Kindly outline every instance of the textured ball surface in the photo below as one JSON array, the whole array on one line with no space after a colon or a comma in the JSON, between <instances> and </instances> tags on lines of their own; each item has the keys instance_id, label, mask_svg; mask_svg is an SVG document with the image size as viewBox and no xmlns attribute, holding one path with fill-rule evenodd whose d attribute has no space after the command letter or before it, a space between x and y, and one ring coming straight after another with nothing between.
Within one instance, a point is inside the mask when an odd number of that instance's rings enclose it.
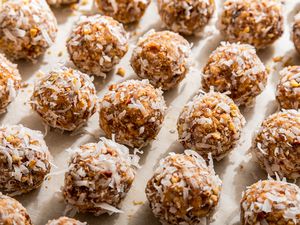
<instances>
[{"instance_id":1,"label":"textured ball surface","mask_svg":"<svg viewBox=\"0 0 300 225\"><path fill-rule=\"evenodd\" d=\"M214 171L212 165L208 167L202 157L192 150L187 150L182 154L170 153L167 157L161 160L153 176L148 182L145 191L154 215L164 224L177 225L179 224L194 225L202 224L213 212L218 203L221 190L221 181Z\"/></svg>"},{"instance_id":2,"label":"textured ball surface","mask_svg":"<svg viewBox=\"0 0 300 225\"><path fill-rule=\"evenodd\" d=\"M64 217L60 217L60 218L52 220L49 220L46 225L87 225L87 223L83 223L79 221L72 218Z\"/></svg>"}]
</instances>

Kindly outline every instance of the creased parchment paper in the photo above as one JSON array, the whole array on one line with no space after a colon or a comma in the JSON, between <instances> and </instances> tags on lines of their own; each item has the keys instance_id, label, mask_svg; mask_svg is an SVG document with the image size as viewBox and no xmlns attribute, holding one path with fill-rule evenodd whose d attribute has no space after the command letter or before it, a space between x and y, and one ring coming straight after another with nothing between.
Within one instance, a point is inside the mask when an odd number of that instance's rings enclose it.
<instances>
[{"instance_id":1,"label":"creased parchment paper","mask_svg":"<svg viewBox=\"0 0 300 225\"><path fill-rule=\"evenodd\" d=\"M148 205L144 191L147 181L151 176L159 160L164 157L170 152L182 152L183 148L177 140L176 122L183 105L197 93L200 87L201 70L207 60L209 55L219 44L222 39L215 26L223 1L217 1L217 9L212 20L203 33L202 37L187 38L193 45L192 53L193 67L188 75L178 87L164 94L168 107L168 111L162 128L156 140L149 146L143 149L144 153L141 157L140 163L142 167L138 172L133 186L122 204L123 214L117 214L112 216L104 215L97 217L87 214L79 214L74 217L91 225L99 224L104 225L156 225L161 224L154 217ZM265 117L275 112L278 108L275 98L275 91L278 80L278 71L281 67L281 62L273 63L272 58L276 56L283 56L283 62L289 59L294 64L300 64L298 56L290 39L290 32L294 16L300 8L300 1L286 0L284 13L286 26L284 35L272 46L258 53L260 57L271 70L269 77L267 88L257 99L253 108L241 110L246 119L247 123L243 131L240 143L230 155L220 162L215 162L215 168L217 173L223 181L223 188L220 202L211 225L239 225L239 203L242 191L249 185L261 179L267 179L267 174L259 168L248 153L253 133ZM50 219L57 218L64 214L65 204L59 197L59 190L63 183L64 175L63 171L67 168L69 155L65 150L72 147L89 142L95 142L102 133L98 125L98 114L96 113L89 121L83 134L72 135L49 131L45 138L53 158L53 162L58 168L52 168L52 178L44 182L43 186L37 190L17 198L27 209L35 225L43 225ZM30 128L45 131L42 121L29 107L28 102L32 92L34 82L39 78L39 71L46 72L58 66L59 63L70 64L65 46L65 42L71 30L72 25L78 18L80 13L91 14L92 5L90 1L88 4L79 6L79 12L73 12L68 9L54 9L59 25L59 32L55 43L36 64L19 62L19 69L23 79L29 85L21 91L16 100L10 105L6 114L1 115L1 124L22 124ZM108 75L106 79L96 78L94 82L99 96L102 97L107 90L109 85L127 79L133 79L137 78L130 66L129 62L133 47L139 37L150 29L161 30L163 29L156 7L156 2L152 2L139 25L127 29L131 34L130 49L119 65ZM125 77L116 76L116 70L121 67L127 71Z\"/></svg>"}]
</instances>

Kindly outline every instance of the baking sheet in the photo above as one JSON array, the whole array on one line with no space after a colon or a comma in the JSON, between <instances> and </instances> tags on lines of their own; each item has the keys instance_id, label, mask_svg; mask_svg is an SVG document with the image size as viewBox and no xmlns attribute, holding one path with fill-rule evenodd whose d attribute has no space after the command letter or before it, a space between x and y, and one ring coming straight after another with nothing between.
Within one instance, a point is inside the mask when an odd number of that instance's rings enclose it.
<instances>
[{"instance_id":1,"label":"baking sheet","mask_svg":"<svg viewBox=\"0 0 300 225\"><path fill-rule=\"evenodd\" d=\"M122 204L123 214L117 214L112 216L104 215L97 217L87 214L79 214L75 216L79 220L87 222L91 225L99 224L104 225L156 225L160 224L152 214L144 193L147 180L152 176L153 170L160 159L164 157L170 152L182 152L183 148L177 140L176 122L183 105L197 93L200 87L201 71L209 55L219 44L222 38L216 29L215 24L223 1L217 1L217 11L201 37L187 38L193 45L192 53L193 67L188 75L178 87L164 94L168 107L168 111L162 128L156 140L149 146L145 148L140 163L142 167L137 174L134 184ZM275 99L275 90L278 79L278 71L283 63L275 63L271 61L274 56L283 56L283 62L291 58L294 64L300 64L297 54L290 39L290 28L295 14L300 8L300 1L290 0L285 2L285 33L274 45L260 52L259 55L265 64L271 69L268 84L265 90L257 99L255 106L250 109L241 109L247 123L243 131L240 143L230 155L220 162L215 163L216 171L223 181L223 188L220 202L213 221L211 225L239 225L239 203L242 191L249 185L260 179L267 179L266 175L251 158L247 152L251 145L251 139L253 132L265 117L273 113L278 109ZM98 114L96 113L88 122L85 133L73 135L50 131L45 138L53 158L54 163L59 168L52 168L52 175L50 180L45 181L41 188L30 193L16 198L27 208L34 225L44 225L48 220L64 215L65 203L58 197L60 188L63 184L64 174L60 172L66 169L69 156L65 149L89 142L95 142L102 133L98 125ZM30 108L28 101L32 92L34 81L39 78L39 71L47 72L61 64L70 64L65 46L65 41L71 30L72 25L77 19L80 13L75 13L68 9L54 9L59 25L59 30L56 42L36 64L28 62L19 62L19 69L23 79L29 85L21 91L18 97L8 108L8 112L0 117L1 124L22 124L30 128L45 131L42 121ZM133 79L137 78L130 66L129 61L133 47L139 37L150 29L161 30L163 29L156 7L156 2L152 2L146 12L139 25L127 28L131 35L130 44L130 49L119 65L105 79L95 78L95 84L99 97L103 96L110 84L122 81L126 79ZM89 0L88 4L79 5L79 11L85 14L92 14L92 4ZM119 66L126 70L125 78L115 74Z\"/></svg>"}]
</instances>

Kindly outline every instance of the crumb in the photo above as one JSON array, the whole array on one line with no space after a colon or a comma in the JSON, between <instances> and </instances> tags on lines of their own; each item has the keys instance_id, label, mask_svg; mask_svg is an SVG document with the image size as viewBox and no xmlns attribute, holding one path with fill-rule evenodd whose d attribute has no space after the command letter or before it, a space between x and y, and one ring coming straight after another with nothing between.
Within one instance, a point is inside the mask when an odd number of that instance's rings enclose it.
<instances>
[{"instance_id":1,"label":"crumb","mask_svg":"<svg viewBox=\"0 0 300 225\"><path fill-rule=\"evenodd\" d=\"M169 132L173 134L174 132L175 134L175 130L173 129L169 130Z\"/></svg>"},{"instance_id":2,"label":"crumb","mask_svg":"<svg viewBox=\"0 0 300 225\"><path fill-rule=\"evenodd\" d=\"M243 167L245 166L241 165L239 166L240 170L243 170L245 168Z\"/></svg>"},{"instance_id":3,"label":"crumb","mask_svg":"<svg viewBox=\"0 0 300 225\"><path fill-rule=\"evenodd\" d=\"M133 201L133 204L136 205L143 205L145 203L142 201Z\"/></svg>"},{"instance_id":4,"label":"crumb","mask_svg":"<svg viewBox=\"0 0 300 225\"><path fill-rule=\"evenodd\" d=\"M24 82L21 84L21 88L25 88L29 86L30 85L26 82Z\"/></svg>"},{"instance_id":5,"label":"crumb","mask_svg":"<svg viewBox=\"0 0 300 225\"><path fill-rule=\"evenodd\" d=\"M283 56L275 56L277 57L273 57L273 62L282 62L283 58Z\"/></svg>"},{"instance_id":6,"label":"crumb","mask_svg":"<svg viewBox=\"0 0 300 225\"><path fill-rule=\"evenodd\" d=\"M58 54L58 57L60 57L64 54L63 53L61 50Z\"/></svg>"},{"instance_id":7,"label":"crumb","mask_svg":"<svg viewBox=\"0 0 300 225\"><path fill-rule=\"evenodd\" d=\"M120 69L119 67L116 74L122 77L124 77L126 73L125 69L120 67Z\"/></svg>"},{"instance_id":8,"label":"crumb","mask_svg":"<svg viewBox=\"0 0 300 225\"><path fill-rule=\"evenodd\" d=\"M88 0L82 0L80 4L83 5L83 6L88 4Z\"/></svg>"}]
</instances>

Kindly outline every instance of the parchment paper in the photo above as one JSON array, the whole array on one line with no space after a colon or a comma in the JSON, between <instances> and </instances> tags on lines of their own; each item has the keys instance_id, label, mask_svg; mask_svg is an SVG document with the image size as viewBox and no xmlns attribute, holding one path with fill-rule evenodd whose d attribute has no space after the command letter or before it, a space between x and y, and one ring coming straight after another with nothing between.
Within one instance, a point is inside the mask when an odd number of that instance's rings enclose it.
<instances>
[{"instance_id":1,"label":"parchment paper","mask_svg":"<svg viewBox=\"0 0 300 225\"><path fill-rule=\"evenodd\" d=\"M164 94L168 107L168 111L162 128L156 140L149 146L145 148L140 163L142 167L138 172L134 183L122 205L123 214L110 216L106 215L95 217L89 214L76 215L77 219L87 222L92 225L98 224L105 225L156 225L161 224L154 217L148 205L144 191L147 180L152 176L153 171L159 160L171 152L182 152L183 148L177 140L176 122L183 105L197 93L200 87L201 70L207 60L209 55L219 44L222 38L216 29L215 24L223 1L216 0L217 8L213 18L201 37L187 38L193 45L192 53L193 67L188 75L178 87ZM220 202L213 221L211 225L239 225L239 203L242 191L249 185L261 179L266 179L267 175L251 158L247 152L251 144L252 134L264 118L279 109L275 100L275 90L278 79L278 70L281 66L272 62L273 56L284 56L284 61L292 57L294 65L299 63L297 54L290 39L290 29L295 14L300 8L300 1L292 0L287 0L285 4L285 34L273 46L261 51L259 55L263 61L271 70L267 87L263 93L257 98L255 106L250 109L241 109L247 121L240 143L230 155L220 162L215 163L216 171L223 181L223 188ZM69 156L65 149L89 142L95 142L97 137L102 133L98 125L98 114L96 113L89 121L86 128L87 132L82 135L63 134L51 131L46 135L45 139L53 157L53 163L59 168L52 168L52 172L58 172L58 175L52 175L50 181L45 181L41 188L30 193L17 198L27 209L35 225L43 225L49 220L63 215L65 204L57 195L63 183L64 174L60 172L66 168ZM45 130L41 120L30 108L26 103L30 98L34 82L38 77L38 71L46 72L58 66L58 63L69 63L68 57L65 46L65 41L71 30L72 25L77 19L80 13L75 13L68 9L54 9L59 25L59 30L56 42L36 64L28 62L19 62L19 69L25 82L29 83L29 86L22 90L17 98L8 108L8 112L0 117L1 124L22 124L32 129ZM139 25L127 29L131 34L130 49L119 65L108 75L106 79L96 78L94 82L98 92L98 96L102 97L110 84L127 79L137 78L129 64L132 49L138 37L150 29L163 30L156 6L156 2L152 2ZM82 4L79 8L84 14L91 13L92 3L86 5ZM115 73L119 67L125 68L126 72L125 78L119 76Z\"/></svg>"}]
</instances>

